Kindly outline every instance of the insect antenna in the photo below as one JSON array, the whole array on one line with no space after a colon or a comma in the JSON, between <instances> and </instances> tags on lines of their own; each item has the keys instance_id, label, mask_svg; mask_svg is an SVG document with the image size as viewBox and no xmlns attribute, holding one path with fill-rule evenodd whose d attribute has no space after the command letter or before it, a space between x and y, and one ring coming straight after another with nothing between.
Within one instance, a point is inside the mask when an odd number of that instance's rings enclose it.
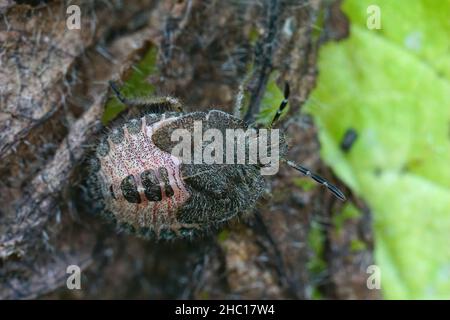
<instances>
[{"instance_id":1,"label":"insect antenna","mask_svg":"<svg viewBox=\"0 0 450 320\"><path fill-rule=\"evenodd\" d=\"M320 184L324 186L333 194L338 198L343 201L347 200L346 199L346 198L342 191L338 188L329 182L327 180L316 174L311 172L310 170L304 167L289 160L283 159L289 166L295 169L305 175L311 178Z\"/></svg>"},{"instance_id":2,"label":"insect antenna","mask_svg":"<svg viewBox=\"0 0 450 320\"><path fill-rule=\"evenodd\" d=\"M290 88L288 83L286 81L284 91L284 98L280 104L280 105L269 127L270 128L277 122L283 111L287 105L288 104L288 100L290 93Z\"/></svg>"}]
</instances>

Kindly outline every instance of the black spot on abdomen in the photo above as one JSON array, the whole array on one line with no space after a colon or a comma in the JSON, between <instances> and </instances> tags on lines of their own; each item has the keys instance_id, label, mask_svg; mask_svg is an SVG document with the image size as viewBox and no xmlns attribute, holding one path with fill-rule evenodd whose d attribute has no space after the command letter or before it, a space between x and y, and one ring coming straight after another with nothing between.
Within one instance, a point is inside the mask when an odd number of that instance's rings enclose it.
<instances>
[{"instance_id":1,"label":"black spot on abdomen","mask_svg":"<svg viewBox=\"0 0 450 320\"><path fill-rule=\"evenodd\" d=\"M147 170L141 173L141 178L142 184L144 188L144 193L146 197L149 201L161 201L162 199L161 189L159 183L159 182L153 170Z\"/></svg>"},{"instance_id":2,"label":"black spot on abdomen","mask_svg":"<svg viewBox=\"0 0 450 320\"><path fill-rule=\"evenodd\" d=\"M162 167L161 166L158 170L162 180L163 180L165 193L167 197L172 197L174 194L174 192L170 184L168 176L168 172L166 168Z\"/></svg>"},{"instance_id":3,"label":"black spot on abdomen","mask_svg":"<svg viewBox=\"0 0 450 320\"><path fill-rule=\"evenodd\" d=\"M131 203L140 203L141 201L139 192L138 192L136 183L135 179L133 175L128 176L122 180L120 187L123 195L126 200Z\"/></svg>"}]
</instances>

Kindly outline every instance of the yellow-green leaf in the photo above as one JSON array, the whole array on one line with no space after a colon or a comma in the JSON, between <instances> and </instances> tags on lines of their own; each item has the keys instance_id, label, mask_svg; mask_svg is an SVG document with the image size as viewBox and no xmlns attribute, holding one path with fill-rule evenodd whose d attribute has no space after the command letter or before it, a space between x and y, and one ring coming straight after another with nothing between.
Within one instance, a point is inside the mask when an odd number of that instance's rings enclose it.
<instances>
[{"instance_id":1,"label":"yellow-green leaf","mask_svg":"<svg viewBox=\"0 0 450 320\"><path fill-rule=\"evenodd\" d=\"M321 151L324 158L342 180L369 203L374 215L375 247L375 259L381 270L382 291L385 298L431 298L450 299L450 0L345 0L342 8L349 17L351 25L349 38L339 42L328 43L320 51L318 84L307 103L306 110L313 115L320 130ZM373 12L367 9L373 4L380 9L381 29L369 30L367 20ZM340 144L345 133L350 128L355 129L358 137L348 152L341 151Z\"/></svg>"}]
</instances>

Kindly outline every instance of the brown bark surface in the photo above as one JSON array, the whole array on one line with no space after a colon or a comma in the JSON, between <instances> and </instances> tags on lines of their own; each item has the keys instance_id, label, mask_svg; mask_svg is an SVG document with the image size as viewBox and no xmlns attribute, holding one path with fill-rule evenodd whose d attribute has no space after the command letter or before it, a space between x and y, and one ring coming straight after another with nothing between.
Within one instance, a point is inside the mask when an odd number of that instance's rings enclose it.
<instances>
[{"instance_id":1,"label":"brown bark surface","mask_svg":"<svg viewBox=\"0 0 450 320\"><path fill-rule=\"evenodd\" d=\"M334 215L339 214L344 205L320 187L305 192L295 185L296 173L284 166L270 181L271 189L253 214L232 222L222 231L191 242L155 243L116 233L101 221L79 208L75 191L81 180L80 171L87 149L101 129L100 121L109 92L107 81L125 79L146 51L154 45L158 49L158 76L150 79L160 93L176 95L192 110L217 108L231 112L237 91L246 74L246 67L254 55L254 69L248 87L250 97L248 119L255 117L270 74L276 70L279 75L278 84L288 81L291 87L290 115L284 123L291 147L290 158L306 165L335 183L340 184L320 160L316 128L312 120L297 112L314 87L317 74L317 57L319 46L326 40L345 36L346 24L337 4L319 0L309 1L277 0L257 1L138 1L78 1L81 11L81 30L67 30L66 25L66 1L0 1L0 204L0 299L23 298L245 298L249 299L274 298L310 299L317 290L325 298L377 298L379 293L366 289L366 267L372 263L373 243L369 210L357 199L350 197L349 201L362 210L363 216L345 221L338 233L331 224ZM67 290L66 267L76 263L82 270L82 290ZM309 238L312 226L319 227L324 249L319 253L311 248ZM327 266L318 273L310 265L320 257ZM367 246L355 252L349 248L355 239Z\"/></svg>"}]
</instances>

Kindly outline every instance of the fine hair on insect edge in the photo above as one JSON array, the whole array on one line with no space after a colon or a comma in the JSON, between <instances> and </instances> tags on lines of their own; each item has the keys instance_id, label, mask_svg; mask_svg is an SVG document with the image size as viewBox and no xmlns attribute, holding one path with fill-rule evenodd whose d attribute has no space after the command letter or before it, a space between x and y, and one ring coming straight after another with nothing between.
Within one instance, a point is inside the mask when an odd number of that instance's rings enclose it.
<instances>
[{"instance_id":1,"label":"fine hair on insect edge","mask_svg":"<svg viewBox=\"0 0 450 320\"><path fill-rule=\"evenodd\" d=\"M110 81L111 88L117 99L127 107L120 117L108 124L108 131L102 134L89 159L86 182L87 200L92 204L91 209L99 213L115 225L119 230L145 238L165 239L191 238L217 228L225 222L243 213L252 211L266 190L266 182L261 170L268 169L268 162L261 157L262 150L268 150L268 157L272 156L324 186L337 198L344 201L346 197L338 188L317 174L287 158L288 147L283 133L275 127L288 102L290 91L289 85L285 83L284 96L270 124L264 128L259 128L255 123L247 124L236 111L234 115L218 110L186 112L180 100L169 96L140 98L126 98L115 83ZM215 162L202 160L186 161L191 154L211 155ZM174 138L179 132L183 132L184 149L179 155L172 152L181 144ZM209 144L202 140L198 143L198 134L209 137ZM237 135L231 139L217 139L222 136L228 138L231 131ZM236 133L246 133L241 140ZM238 159L241 154L239 149L245 151L242 159ZM253 155L255 146L257 145L257 156ZM235 111L242 107L237 105ZM216 148L212 150L213 141Z\"/></svg>"}]
</instances>

